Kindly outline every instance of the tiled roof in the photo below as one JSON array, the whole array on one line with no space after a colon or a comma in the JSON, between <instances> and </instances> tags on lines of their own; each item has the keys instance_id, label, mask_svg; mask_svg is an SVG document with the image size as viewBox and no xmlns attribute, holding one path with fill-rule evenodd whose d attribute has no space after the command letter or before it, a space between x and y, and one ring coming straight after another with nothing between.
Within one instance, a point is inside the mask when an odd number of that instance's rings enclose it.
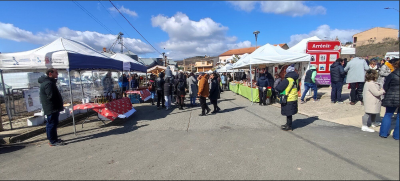
<instances>
[{"instance_id":1,"label":"tiled roof","mask_svg":"<svg viewBox=\"0 0 400 181\"><path fill-rule=\"evenodd\" d=\"M247 47L249 48L245 48L235 49L229 50L225 52L218 56L224 56L237 55L241 55L246 53L251 54L254 50L255 52L255 47ZM258 48L260 47L259 45Z\"/></svg>"},{"instance_id":2,"label":"tiled roof","mask_svg":"<svg viewBox=\"0 0 400 181\"><path fill-rule=\"evenodd\" d=\"M281 43L283 44L274 44L274 46L280 45L278 46L282 47L285 45L286 45L286 43Z\"/></svg>"}]
</instances>

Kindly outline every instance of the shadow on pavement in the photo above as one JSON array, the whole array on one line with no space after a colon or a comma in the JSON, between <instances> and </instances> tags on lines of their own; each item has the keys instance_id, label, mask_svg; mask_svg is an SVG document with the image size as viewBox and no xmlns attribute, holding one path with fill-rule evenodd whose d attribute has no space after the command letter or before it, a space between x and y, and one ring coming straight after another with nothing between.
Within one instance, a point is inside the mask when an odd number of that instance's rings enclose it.
<instances>
[{"instance_id":1,"label":"shadow on pavement","mask_svg":"<svg viewBox=\"0 0 400 181\"><path fill-rule=\"evenodd\" d=\"M308 125L313 123L314 121L319 120L318 116L313 116L315 117L310 117L302 119L299 119L293 120L292 128L293 130L299 128L306 127Z\"/></svg>"},{"instance_id":2,"label":"shadow on pavement","mask_svg":"<svg viewBox=\"0 0 400 181\"><path fill-rule=\"evenodd\" d=\"M17 145L19 146L0 146L0 154L3 154L12 152L17 151L21 149L25 148L25 146Z\"/></svg>"}]
</instances>

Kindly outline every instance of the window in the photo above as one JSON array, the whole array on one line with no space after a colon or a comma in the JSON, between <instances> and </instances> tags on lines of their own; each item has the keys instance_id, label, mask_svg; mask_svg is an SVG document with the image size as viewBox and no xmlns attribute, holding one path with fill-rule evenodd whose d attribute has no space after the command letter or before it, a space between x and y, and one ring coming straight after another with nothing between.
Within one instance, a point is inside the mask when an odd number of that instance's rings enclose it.
<instances>
[{"instance_id":1,"label":"window","mask_svg":"<svg viewBox=\"0 0 400 181\"><path fill-rule=\"evenodd\" d=\"M356 43L357 41L357 37L354 37L354 41L352 42Z\"/></svg>"},{"instance_id":2,"label":"window","mask_svg":"<svg viewBox=\"0 0 400 181\"><path fill-rule=\"evenodd\" d=\"M205 63L206 62L202 62L203 66Z\"/></svg>"}]
</instances>

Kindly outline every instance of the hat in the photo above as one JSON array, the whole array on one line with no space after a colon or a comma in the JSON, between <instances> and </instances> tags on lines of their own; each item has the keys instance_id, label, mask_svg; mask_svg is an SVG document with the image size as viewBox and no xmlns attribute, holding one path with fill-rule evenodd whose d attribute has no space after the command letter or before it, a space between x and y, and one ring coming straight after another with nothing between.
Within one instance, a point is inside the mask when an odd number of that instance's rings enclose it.
<instances>
[{"instance_id":1,"label":"hat","mask_svg":"<svg viewBox=\"0 0 400 181\"><path fill-rule=\"evenodd\" d=\"M293 72L295 70L294 65L293 63L292 66L291 64L288 68L287 66L286 73Z\"/></svg>"}]
</instances>

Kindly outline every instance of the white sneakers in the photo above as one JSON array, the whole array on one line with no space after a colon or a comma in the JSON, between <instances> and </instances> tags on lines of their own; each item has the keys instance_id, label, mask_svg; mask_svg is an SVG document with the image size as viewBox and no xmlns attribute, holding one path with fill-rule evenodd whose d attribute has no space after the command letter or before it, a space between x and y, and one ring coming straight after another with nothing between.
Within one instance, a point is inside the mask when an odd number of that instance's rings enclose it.
<instances>
[{"instance_id":1,"label":"white sneakers","mask_svg":"<svg viewBox=\"0 0 400 181\"><path fill-rule=\"evenodd\" d=\"M375 132L375 130L370 128L366 126L362 126L361 130L367 132Z\"/></svg>"}]
</instances>

